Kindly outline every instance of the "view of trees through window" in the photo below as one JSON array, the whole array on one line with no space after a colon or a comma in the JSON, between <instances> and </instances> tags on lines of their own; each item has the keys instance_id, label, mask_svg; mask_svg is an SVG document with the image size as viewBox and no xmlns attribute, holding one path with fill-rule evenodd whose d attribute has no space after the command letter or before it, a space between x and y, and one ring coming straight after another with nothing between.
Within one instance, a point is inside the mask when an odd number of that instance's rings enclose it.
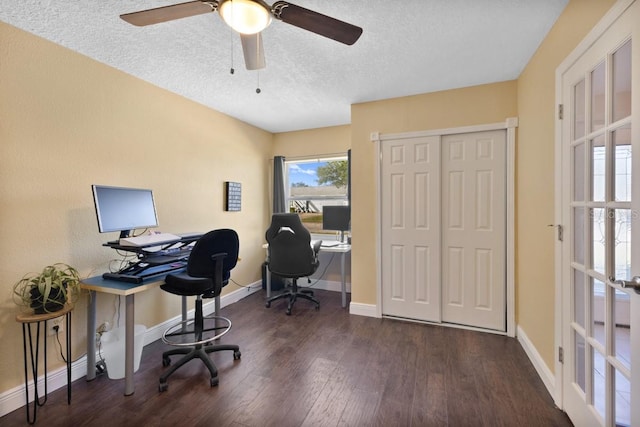
<instances>
[{"instance_id":1,"label":"view of trees through window","mask_svg":"<svg viewBox=\"0 0 640 427\"><path fill-rule=\"evenodd\" d=\"M328 205L348 205L348 161L346 156L342 157L294 161L286 161L286 167L289 211L299 214L303 223L311 233L334 233L322 229L322 207Z\"/></svg>"}]
</instances>

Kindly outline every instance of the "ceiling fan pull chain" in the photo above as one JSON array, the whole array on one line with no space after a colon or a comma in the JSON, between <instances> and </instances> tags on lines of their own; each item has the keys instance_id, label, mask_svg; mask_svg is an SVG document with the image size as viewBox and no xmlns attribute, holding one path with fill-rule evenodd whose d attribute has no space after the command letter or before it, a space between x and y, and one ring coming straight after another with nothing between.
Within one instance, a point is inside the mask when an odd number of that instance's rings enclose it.
<instances>
[{"instance_id":1,"label":"ceiling fan pull chain","mask_svg":"<svg viewBox=\"0 0 640 427\"><path fill-rule=\"evenodd\" d=\"M230 49L231 63L230 74L232 74L233 75L235 71L234 66L234 47L233 38L234 34L233 31L230 31Z\"/></svg>"},{"instance_id":2,"label":"ceiling fan pull chain","mask_svg":"<svg viewBox=\"0 0 640 427\"><path fill-rule=\"evenodd\" d=\"M259 94L261 93L259 78L259 73L260 73L258 69L257 74L257 84L256 93Z\"/></svg>"}]
</instances>

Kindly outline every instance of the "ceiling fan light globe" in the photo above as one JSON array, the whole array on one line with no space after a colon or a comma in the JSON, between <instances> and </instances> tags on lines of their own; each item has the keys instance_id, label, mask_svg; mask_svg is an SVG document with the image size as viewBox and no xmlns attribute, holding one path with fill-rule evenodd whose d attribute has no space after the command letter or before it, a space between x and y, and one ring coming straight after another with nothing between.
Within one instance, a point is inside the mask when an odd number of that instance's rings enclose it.
<instances>
[{"instance_id":1,"label":"ceiling fan light globe","mask_svg":"<svg viewBox=\"0 0 640 427\"><path fill-rule=\"evenodd\" d=\"M238 32L242 34L255 34L261 32L270 25L272 19L269 10L259 3L252 0L226 0L219 5L218 11L225 23Z\"/></svg>"}]
</instances>

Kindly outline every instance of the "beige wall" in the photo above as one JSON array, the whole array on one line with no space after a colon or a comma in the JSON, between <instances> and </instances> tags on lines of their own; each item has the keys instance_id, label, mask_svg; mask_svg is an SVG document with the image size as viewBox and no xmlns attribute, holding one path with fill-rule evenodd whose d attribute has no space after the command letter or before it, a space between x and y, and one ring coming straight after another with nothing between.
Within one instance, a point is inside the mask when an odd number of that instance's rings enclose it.
<instances>
[{"instance_id":1,"label":"beige wall","mask_svg":"<svg viewBox=\"0 0 640 427\"><path fill-rule=\"evenodd\" d=\"M309 156L310 155L316 156L329 155L339 153L346 153L351 146L351 133L349 125L330 127L275 134L272 155L275 156L280 155L292 159Z\"/></svg>"},{"instance_id":2,"label":"beige wall","mask_svg":"<svg viewBox=\"0 0 640 427\"><path fill-rule=\"evenodd\" d=\"M554 251L555 230L547 225L554 223L554 195L556 190L554 181L555 107L555 69L586 35L613 4L614 0L571 0L546 38L523 72L518 80L518 105L519 123L517 149L517 209L516 249L517 263L516 271L518 324L525 332L545 361L549 369L553 371L555 362L554 337L554 306L555 302Z\"/></svg>"},{"instance_id":3,"label":"beige wall","mask_svg":"<svg viewBox=\"0 0 640 427\"><path fill-rule=\"evenodd\" d=\"M259 280L264 253L260 246L267 224L265 213L268 209L267 166L272 150L272 135L151 85L97 62L0 22L0 260L0 342L0 394L23 383L21 331L14 319L16 309L10 298L12 284L27 272L39 270L47 264L60 261L76 266L85 277L107 271L109 262L118 256L101 244L118 236L114 233L98 234L90 187L93 183L149 188L154 190L161 230L169 232L205 231L213 228L232 227L239 232L241 261L233 274L234 280L243 286ZM136 297L136 321L149 326L153 326L179 313L179 298L156 289ZM73 314L73 360L82 357L86 348L86 296ZM223 212L223 181L242 182L242 212L233 213ZM114 297L101 297L97 322L114 321ZM50 338L50 370L62 366ZM224 292L239 289L231 284Z\"/></svg>"}]
</instances>

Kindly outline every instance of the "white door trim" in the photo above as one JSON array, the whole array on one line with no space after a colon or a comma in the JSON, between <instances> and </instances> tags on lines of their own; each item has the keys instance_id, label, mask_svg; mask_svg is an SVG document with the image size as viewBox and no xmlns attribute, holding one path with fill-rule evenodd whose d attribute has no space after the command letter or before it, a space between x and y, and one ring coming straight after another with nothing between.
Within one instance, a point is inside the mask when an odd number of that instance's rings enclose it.
<instances>
[{"instance_id":1,"label":"white door trim","mask_svg":"<svg viewBox=\"0 0 640 427\"><path fill-rule=\"evenodd\" d=\"M555 225L562 225L562 185L563 179L568 179L568 176L563 177L562 162L562 121L559 117L559 106L563 103L562 94L562 76L605 32L636 0L618 0L568 56L564 59L556 69L555 76L555 103L556 107L555 120L555 193L554 201L555 205ZM555 244L555 332L554 347L558 356L563 340L563 329L562 318L563 302L562 295L563 291L562 274L562 242L556 239ZM556 357L554 370L555 374L555 384L554 401L558 408L563 409L563 364L560 360L560 357ZM570 171L564 171L566 175Z\"/></svg>"},{"instance_id":2,"label":"white door trim","mask_svg":"<svg viewBox=\"0 0 640 427\"><path fill-rule=\"evenodd\" d=\"M371 132L370 139L375 145L375 152L377 157L376 166L376 192L377 202L375 215L377 227L376 234L376 274L377 278L376 283L377 290L376 317L382 317L382 261L381 257L382 249L382 243L381 239L382 233L381 215L382 211L381 172L382 143L385 141L430 136L437 136L495 130L506 130L507 137L506 180L507 184L506 195L507 199L506 208L506 311L507 329L506 334L511 337L515 337L516 332L515 313L515 168L515 159L516 129L518 125L518 117L508 118L503 122L488 124L414 132L381 134L376 131Z\"/></svg>"}]
</instances>

